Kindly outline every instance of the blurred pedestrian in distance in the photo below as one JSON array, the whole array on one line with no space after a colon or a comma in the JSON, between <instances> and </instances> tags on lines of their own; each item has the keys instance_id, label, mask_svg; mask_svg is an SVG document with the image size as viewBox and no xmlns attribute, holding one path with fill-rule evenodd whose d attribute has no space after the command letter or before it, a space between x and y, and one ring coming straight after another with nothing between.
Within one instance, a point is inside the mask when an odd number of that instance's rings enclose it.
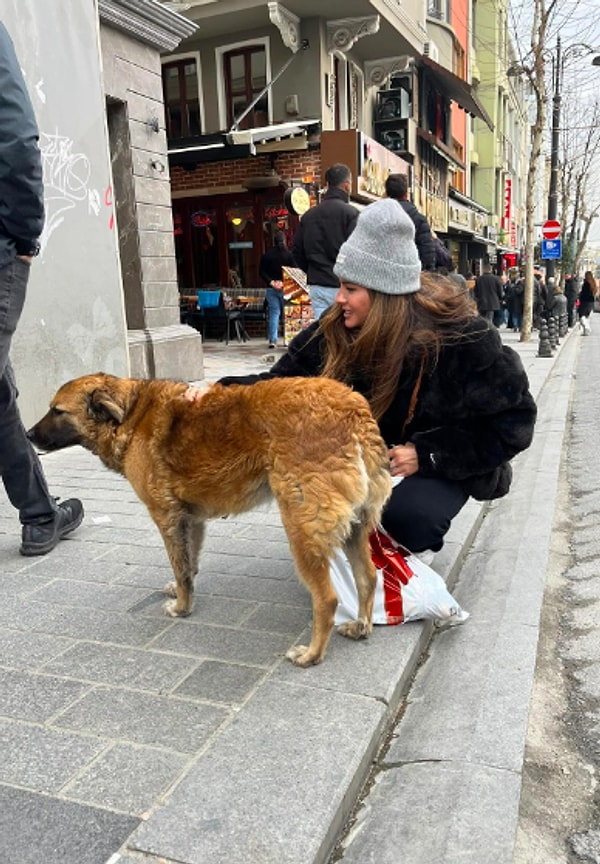
<instances>
[{"instance_id":1,"label":"blurred pedestrian in distance","mask_svg":"<svg viewBox=\"0 0 600 864\"><path fill-rule=\"evenodd\" d=\"M458 286L458 289L467 292L468 290L466 277L458 272L457 266L453 264L452 268L448 273L448 278Z\"/></svg>"},{"instance_id":2,"label":"blurred pedestrian in distance","mask_svg":"<svg viewBox=\"0 0 600 864\"><path fill-rule=\"evenodd\" d=\"M590 316L593 311L594 306L594 302L598 294L598 289L596 281L592 272L588 269L585 273L579 296L579 305L578 309L580 326L583 334L588 336L591 332L591 327Z\"/></svg>"},{"instance_id":3,"label":"blurred pedestrian in distance","mask_svg":"<svg viewBox=\"0 0 600 864\"><path fill-rule=\"evenodd\" d=\"M415 241L423 270L436 270L436 255L432 231L426 218L418 210L408 197L408 178L407 174L393 173L388 175L385 184L385 189L387 197L398 201L404 210L411 219L415 227Z\"/></svg>"},{"instance_id":4,"label":"blurred pedestrian in distance","mask_svg":"<svg viewBox=\"0 0 600 864\"><path fill-rule=\"evenodd\" d=\"M524 305L524 291L525 281L519 272L517 268L509 270L509 278L505 288L505 299L509 317L507 326L517 332L521 331Z\"/></svg>"},{"instance_id":5,"label":"blurred pedestrian in distance","mask_svg":"<svg viewBox=\"0 0 600 864\"><path fill-rule=\"evenodd\" d=\"M576 275L568 273L565 278L565 282L564 291L567 301L568 327L571 328L575 325L576 319L576 303L579 292L578 280Z\"/></svg>"},{"instance_id":6,"label":"blurred pedestrian in distance","mask_svg":"<svg viewBox=\"0 0 600 864\"><path fill-rule=\"evenodd\" d=\"M291 251L287 248L285 234L279 230L274 234L272 247L264 253L260 261L259 272L261 277L267 286L266 297L268 308L268 330L269 348L273 349L277 345L280 320L284 315L283 277L282 266L293 266L294 260Z\"/></svg>"},{"instance_id":7,"label":"blurred pedestrian in distance","mask_svg":"<svg viewBox=\"0 0 600 864\"><path fill-rule=\"evenodd\" d=\"M11 341L23 309L32 262L39 249L38 241L44 222L42 167L38 141L39 135L33 109L13 44L4 26L0 21L0 473L10 502L18 510L22 528L21 554L28 556L42 555L51 551L62 538L79 526L83 518L83 508L80 500L72 499L58 504L48 489L40 461L28 438L21 419L17 403L18 392L9 356Z\"/></svg>"},{"instance_id":8,"label":"blurred pedestrian in distance","mask_svg":"<svg viewBox=\"0 0 600 864\"><path fill-rule=\"evenodd\" d=\"M453 262L450 252L437 235L435 231L431 231L433 240L435 256L435 269L443 275L447 275L453 267Z\"/></svg>"},{"instance_id":9,"label":"blurred pedestrian in distance","mask_svg":"<svg viewBox=\"0 0 600 864\"><path fill-rule=\"evenodd\" d=\"M497 275L492 273L492 267L488 264L484 264L482 268L482 274L477 277L474 290L474 294L479 314L491 323L494 323L494 313L501 309L503 301L503 290L501 281Z\"/></svg>"},{"instance_id":10,"label":"blurred pedestrian in distance","mask_svg":"<svg viewBox=\"0 0 600 864\"><path fill-rule=\"evenodd\" d=\"M340 247L349 236L355 227L358 216L358 209L348 202L352 187L352 175L349 167L341 163L336 163L328 168L325 175L327 190L318 205L310 209L303 215L293 240L292 253L297 266L306 272L312 306L315 318L319 318L334 301L340 282L332 270Z\"/></svg>"}]
</instances>

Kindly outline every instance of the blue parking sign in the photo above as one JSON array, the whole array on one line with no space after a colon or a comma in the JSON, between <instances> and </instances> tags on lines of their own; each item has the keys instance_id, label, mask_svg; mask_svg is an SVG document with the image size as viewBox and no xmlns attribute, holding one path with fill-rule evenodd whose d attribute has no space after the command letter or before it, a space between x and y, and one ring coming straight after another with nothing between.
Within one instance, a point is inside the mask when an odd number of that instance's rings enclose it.
<instances>
[{"instance_id":1,"label":"blue parking sign","mask_svg":"<svg viewBox=\"0 0 600 864\"><path fill-rule=\"evenodd\" d=\"M562 239L542 239L541 255L542 259L560 259L562 255Z\"/></svg>"}]
</instances>

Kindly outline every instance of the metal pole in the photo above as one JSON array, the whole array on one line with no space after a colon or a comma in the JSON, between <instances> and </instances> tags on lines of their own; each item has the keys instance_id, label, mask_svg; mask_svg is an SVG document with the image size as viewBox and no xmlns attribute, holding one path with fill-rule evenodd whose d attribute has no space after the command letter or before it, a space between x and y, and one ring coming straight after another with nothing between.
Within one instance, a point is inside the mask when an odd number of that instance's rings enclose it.
<instances>
[{"instance_id":1,"label":"metal pole","mask_svg":"<svg viewBox=\"0 0 600 864\"><path fill-rule=\"evenodd\" d=\"M557 36L555 73L553 103L550 170L548 206L548 220L556 220L558 213L558 175L559 141L561 101L561 81L562 75L561 44L560 36ZM546 285L549 278L553 278L555 273L555 259L549 259L546 264Z\"/></svg>"}]
</instances>

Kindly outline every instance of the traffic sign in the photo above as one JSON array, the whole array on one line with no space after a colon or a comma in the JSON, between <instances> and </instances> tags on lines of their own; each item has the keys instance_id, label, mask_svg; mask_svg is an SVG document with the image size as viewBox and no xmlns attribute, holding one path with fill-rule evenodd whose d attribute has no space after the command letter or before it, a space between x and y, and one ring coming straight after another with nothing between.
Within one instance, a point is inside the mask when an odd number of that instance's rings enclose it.
<instances>
[{"instance_id":1,"label":"traffic sign","mask_svg":"<svg viewBox=\"0 0 600 864\"><path fill-rule=\"evenodd\" d=\"M561 227L560 223L556 220L547 220L542 227L542 234L545 239L549 240L553 240L559 238L561 233Z\"/></svg>"},{"instance_id":2,"label":"traffic sign","mask_svg":"<svg viewBox=\"0 0 600 864\"><path fill-rule=\"evenodd\" d=\"M562 255L562 239L543 239L541 247L541 255L542 259L560 259Z\"/></svg>"}]
</instances>

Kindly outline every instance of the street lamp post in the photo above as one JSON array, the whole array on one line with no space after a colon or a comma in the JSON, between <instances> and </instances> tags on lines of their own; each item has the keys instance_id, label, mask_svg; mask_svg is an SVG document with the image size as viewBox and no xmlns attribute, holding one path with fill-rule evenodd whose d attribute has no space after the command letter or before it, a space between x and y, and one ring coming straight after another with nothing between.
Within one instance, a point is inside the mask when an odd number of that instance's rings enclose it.
<instances>
[{"instance_id":1,"label":"street lamp post","mask_svg":"<svg viewBox=\"0 0 600 864\"><path fill-rule=\"evenodd\" d=\"M561 65L561 40L559 34L557 37L553 100L552 115L551 150L548 207L548 220L556 220L558 213L558 167L561 100ZM546 285L550 278L554 278L555 272L555 259L548 259L546 266Z\"/></svg>"},{"instance_id":2,"label":"street lamp post","mask_svg":"<svg viewBox=\"0 0 600 864\"><path fill-rule=\"evenodd\" d=\"M560 34L557 38L554 72L554 87L552 109L551 148L548 205L548 220L556 220L558 216L558 178L559 142L563 67L567 52L590 54L596 52L590 46L583 44L570 45L562 54ZM555 275L555 259L548 259L546 263L546 282ZM600 66L600 53L592 59L592 65Z\"/></svg>"}]
</instances>

